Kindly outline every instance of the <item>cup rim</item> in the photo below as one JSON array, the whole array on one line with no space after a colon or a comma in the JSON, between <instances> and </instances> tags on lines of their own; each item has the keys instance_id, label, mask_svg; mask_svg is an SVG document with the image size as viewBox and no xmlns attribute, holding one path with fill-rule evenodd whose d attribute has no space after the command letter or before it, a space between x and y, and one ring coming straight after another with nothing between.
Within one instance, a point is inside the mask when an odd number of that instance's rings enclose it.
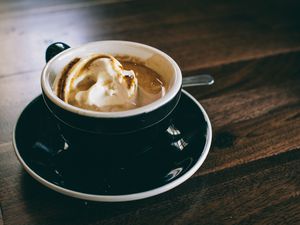
<instances>
[{"instance_id":1,"label":"cup rim","mask_svg":"<svg viewBox=\"0 0 300 225\"><path fill-rule=\"evenodd\" d=\"M143 44L136 42L116 40L107 40L103 41L90 42L79 46L78 47L70 48L60 53L54 57L47 63L43 69L41 77L41 86L43 91L48 98L56 105L65 110L84 116L92 117L97 118L118 118L134 116L145 113L148 113L157 109L172 100L181 89L182 83L182 74L180 69L176 62L168 55L160 50L151 46ZM163 97L149 104L133 109L123 111L113 112L100 112L84 109L68 104L63 101L57 96L54 93L51 87L46 78L46 74L50 67L53 62L62 56L76 50L93 45L101 44L123 44L131 46L136 46L147 49L151 51L156 54L158 54L168 60L173 67L175 72L175 76L174 83Z\"/></svg>"}]
</instances>

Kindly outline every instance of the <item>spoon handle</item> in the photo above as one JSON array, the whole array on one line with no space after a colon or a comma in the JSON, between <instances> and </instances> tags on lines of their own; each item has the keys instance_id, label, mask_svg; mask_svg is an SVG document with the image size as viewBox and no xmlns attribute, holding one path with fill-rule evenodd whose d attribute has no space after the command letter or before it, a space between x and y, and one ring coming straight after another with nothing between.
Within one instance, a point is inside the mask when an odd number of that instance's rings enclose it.
<instances>
[{"instance_id":1,"label":"spoon handle","mask_svg":"<svg viewBox=\"0 0 300 225\"><path fill-rule=\"evenodd\" d=\"M207 74L201 74L199 75L195 75L187 77L183 77L182 83L182 87L184 88L186 87L199 86L212 85L214 83L214 79L211 75Z\"/></svg>"}]
</instances>

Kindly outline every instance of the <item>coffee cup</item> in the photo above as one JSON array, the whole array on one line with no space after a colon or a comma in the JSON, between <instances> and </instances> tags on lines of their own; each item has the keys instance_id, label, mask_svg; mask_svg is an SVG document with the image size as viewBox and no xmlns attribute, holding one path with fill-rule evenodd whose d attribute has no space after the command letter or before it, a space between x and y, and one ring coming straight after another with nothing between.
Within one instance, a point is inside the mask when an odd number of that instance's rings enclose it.
<instances>
[{"instance_id":1,"label":"coffee cup","mask_svg":"<svg viewBox=\"0 0 300 225\"><path fill-rule=\"evenodd\" d=\"M167 129L171 122L172 114L178 103L181 95L182 77L181 71L176 62L169 56L165 53L155 48L139 43L124 41L100 41L98 42L91 42L75 48L68 48L67 44L59 43L53 44L49 46L46 54L47 63L42 71L41 80L41 84L44 102L59 128L62 135L68 144L75 146L82 152L91 151L96 152L126 155L147 149L154 141L158 141L161 133ZM147 63L147 67L155 71L168 81L168 89L164 96L149 104L129 110L113 112L106 112L92 111L74 106L65 102L56 95L53 90L53 84L55 79L69 62L75 58L80 58L99 53L103 53L111 55L123 55L137 58Z\"/></svg>"}]
</instances>

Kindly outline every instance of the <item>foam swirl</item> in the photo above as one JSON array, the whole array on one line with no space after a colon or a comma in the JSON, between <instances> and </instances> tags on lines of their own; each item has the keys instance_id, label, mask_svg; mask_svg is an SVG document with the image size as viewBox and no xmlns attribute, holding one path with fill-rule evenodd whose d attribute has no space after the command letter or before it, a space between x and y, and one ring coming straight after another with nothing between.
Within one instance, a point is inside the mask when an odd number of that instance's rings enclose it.
<instances>
[{"instance_id":1,"label":"foam swirl","mask_svg":"<svg viewBox=\"0 0 300 225\"><path fill-rule=\"evenodd\" d=\"M60 76L57 76L54 82L54 91L58 97L60 97L65 102L75 106L87 109L101 111L110 111L110 108L114 108L119 107L127 109L134 108L135 104L135 100L137 93L138 82L135 74L133 70L125 70L119 61L111 55L101 54L97 54L84 58L76 58L66 66Z\"/></svg>"}]
</instances>

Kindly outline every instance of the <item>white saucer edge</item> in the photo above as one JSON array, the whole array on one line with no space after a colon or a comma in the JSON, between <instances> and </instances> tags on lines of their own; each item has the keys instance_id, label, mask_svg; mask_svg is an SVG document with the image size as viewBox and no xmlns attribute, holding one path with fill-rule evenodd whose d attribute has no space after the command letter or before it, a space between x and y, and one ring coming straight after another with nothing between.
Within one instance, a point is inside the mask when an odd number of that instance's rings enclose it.
<instances>
[{"instance_id":1,"label":"white saucer edge","mask_svg":"<svg viewBox=\"0 0 300 225\"><path fill-rule=\"evenodd\" d=\"M211 146L212 138L212 129L210 120L206 112L200 103L190 94L186 91L182 89L182 92L185 94L196 103L202 112L207 123L207 133L206 142L203 151L195 165L183 175L171 182L155 189L143 192L125 195L100 195L88 194L70 190L60 187L48 181L41 177L32 170L30 168L24 161L20 155L17 147L15 138L16 126L19 120L19 119L26 107L22 110L14 127L13 132L13 145L15 153L19 161L26 171L36 180L45 186L55 191L68 196L84 200L102 202L123 202L136 200L148 198L168 191L178 186L184 182L192 176L200 167L203 163L207 156Z\"/></svg>"}]
</instances>

